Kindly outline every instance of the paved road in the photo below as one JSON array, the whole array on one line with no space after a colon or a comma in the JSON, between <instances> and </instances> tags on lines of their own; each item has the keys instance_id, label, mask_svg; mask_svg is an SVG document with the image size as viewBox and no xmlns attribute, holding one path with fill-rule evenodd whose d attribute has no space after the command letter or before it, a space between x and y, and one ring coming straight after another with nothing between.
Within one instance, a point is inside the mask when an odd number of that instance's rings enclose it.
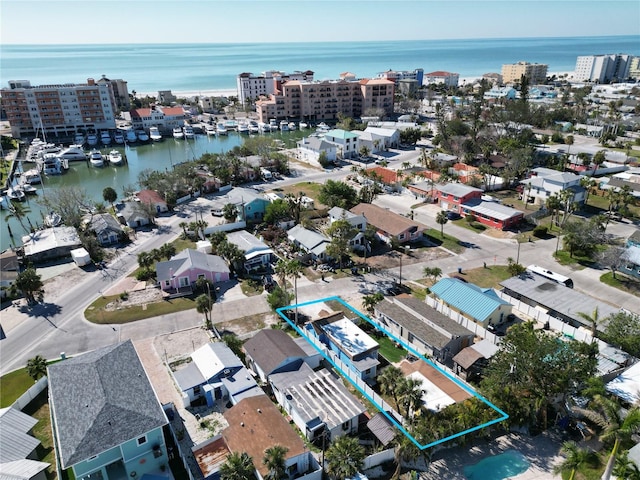
<instances>
[{"instance_id":1,"label":"paved road","mask_svg":"<svg viewBox=\"0 0 640 480\"><path fill-rule=\"evenodd\" d=\"M173 216L159 219L160 228L151 232L141 232L136 242L126 248L107 270L94 272L87 281L72 286L52 304L41 305L21 315L22 321L7 333L7 338L0 342L0 374L23 366L27 360L37 354L56 359L61 351L71 355L101 347L127 338L141 339L201 324L202 320L194 310L166 315L122 326L95 325L84 320L83 312L100 294L135 268L137 253L155 248L176 238L180 231L177 223L194 218L191 208L186 204ZM486 235L479 235L452 224L447 224L444 229L452 235L468 242L469 246L463 253L430 262L429 266L438 266L446 273L455 271L459 267L464 269L480 267L485 262L489 265L506 263L507 257L518 258L523 265L535 263L572 277L576 284L575 288L605 301L638 312L638 298L607 286L598 281L601 271L589 269L574 271L556 264L552 257L556 244L555 240L539 241L519 245L513 240L492 238ZM299 287L299 302L335 295L354 298L375 291L381 284L399 276L399 266L381 274L352 277L328 282L307 282ZM215 321L220 322L269 311L263 295L245 299L224 301L216 306ZM269 187L298 183L302 180L317 181L342 178L350 173L350 166L325 172L307 170L303 176L270 183ZM416 202L412 195L384 195L377 199L376 203L399 213L407 214L410 206ZM436 229L435 216L437 209L431 205L415 209L415 220ZM422 279L423 264L404 265L402 273L403 280ZM623 224L610 224L608 231L626 238L636 226ZM418 152L402 152L392 163L400 163Z\"/></svg>"}]
</instances>

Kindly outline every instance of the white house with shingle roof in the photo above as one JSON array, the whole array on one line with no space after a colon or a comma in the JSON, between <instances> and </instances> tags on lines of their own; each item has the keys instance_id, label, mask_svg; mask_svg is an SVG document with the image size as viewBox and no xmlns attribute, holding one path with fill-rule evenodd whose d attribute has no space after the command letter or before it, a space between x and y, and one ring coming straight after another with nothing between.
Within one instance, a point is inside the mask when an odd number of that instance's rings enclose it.
<instances>
[{"instance_id":1,"label":"white house with shingle roof","mask_svg":"<svg viewBox=\"0 0 640 480\"><path fill-rule=\"evenodd\" d=\"M75 478L142 478L145 474L159 470L168 460L163 430L168 420L144 369L132 342L128 341L109 346L48 366L49 398L56 456L63 469L72 469Z\"/></svg>"},{"instance_id":2,"label":"white house with shingle roof","mask_svg":"<svg viewBox=\"0 0 640 480\"><path fill-rule=\"evenodd\" d=\"M549 197L560 194L562 190L571 190L574 195L572 202L580 203L584 202L586 190L580 184L580 180L584 177L568 172L561 172L556 170L540 167L532 170L530 177L519 182L524 186L523 197L534 198L534 203L544 205Z\"/></svg>"},{"instance_id":3,"label":"white house with shingle roof","mask_svg":"<svg viewBox=\"0 0 640 480\"><path fill-rule=\"evenodd\" d=\"M330 243L330 239L319 233L305 228L300 225L296 225L287 232L288 238L293 244L305 252L311 255L312 259L317 260L324 260L327 258L326 253L326 248Z\"/></svg>"},{"instance_id":4,"label":"white house with shingle roof","mask_svg":"<svg viewBox=\"0 0 640 480\"><path fill-rule=\"evenodd\" d=\"M319 164L320 155L324 153L327 161L334 162L337 158L338 146L333 143L322 138L309 136L311 137L306 137L299 141L297 143L299 159L306 162Z\"/></svg>"}]
</instances>

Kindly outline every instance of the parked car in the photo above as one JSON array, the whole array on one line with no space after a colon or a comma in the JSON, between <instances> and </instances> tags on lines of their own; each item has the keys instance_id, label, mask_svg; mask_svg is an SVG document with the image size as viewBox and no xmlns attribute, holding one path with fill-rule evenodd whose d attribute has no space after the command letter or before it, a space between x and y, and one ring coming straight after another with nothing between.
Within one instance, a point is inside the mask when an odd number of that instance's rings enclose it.
<instances>
[{"instance_id":1,"label":"parked car","mask_svg":"<svg viewBox=\"0 0 640 480\"><path fill-rule=\"evenodd\" d=\"M457 220L461 218L462 218L460 214L454 211L448 211L447 214L447 218L450 220Z\"/></svg>"}]
</instances>

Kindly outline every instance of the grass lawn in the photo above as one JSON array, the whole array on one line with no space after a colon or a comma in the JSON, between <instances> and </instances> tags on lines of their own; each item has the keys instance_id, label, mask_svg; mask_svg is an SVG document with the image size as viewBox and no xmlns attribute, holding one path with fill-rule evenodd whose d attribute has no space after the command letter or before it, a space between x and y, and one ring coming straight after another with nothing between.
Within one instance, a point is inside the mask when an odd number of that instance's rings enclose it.
<instances>
[{"instance_id":1,"label":"grass lawn","mask_svg":"<svg viewBox=\"0 0 640 480\"><path fill-rule=\"evenodd\" d=\"M443 238L439 229L430 229L424 232L429 241L438 246L443 247L455 253L462 253L465 247L463 247L458 239L445 233Z\"/></svg>"},{"instance_id":2,"label":"grass lawn","mask_svg":"<svg viewBox=\"0 0 640 480\"><path fill-rule=\"evenodd\" d=\"M395 343L388 337L385 335L380 338L376 340L380 346L379 353L391 363L395 363L401 360L406 357L407 351L401 347L397 347Z\"/></svg>"},{"instance_id":3,"label":"grass lawn","mask_svg":"<svg viewBox=\"0 0 640 480\"><path fill-rule=\"evenodd\" d=\"M576 472L573 480L600 480L606 466L608 458L607 452L601 452L596 454L595 458L591 462L587 462L581 465ZM561 477L564 480L569 480L571 473L570 469L567 471L563 471Z\"/></svg>"},{"instance_id":4,"label":"grass lawn","mask_svg":"<svg viewBox=\"0 0 640 480\"><path fill-rule=\"evenodd\" d=\"M338 301L336 300L330 300L325 302L324 302L332 311L337 312L342 312L348 318L353 318L356 314L351 310Z\"/></svg>"},{"instance_id":5,"label":"grass lawn","mask_svg":"<svg viewBox=\"0 0 640 480\"><path fill-rule=\"evenodd\" d=\"M27 374L26 368L23 368L0 377L0 408L10 407L16 400L34 384L34 380Z\"/></svg>"},{"instance_id":6,"label":"grass lawn","mask_svg":"<svg viewBox=\"0 0 640 480\"><path fill-rule=\"evenodd\" d=\"M472 231L476 233L480 233L487 229L488 227L476 221L469 223L465 218L456 220L450 222L456 225L467 229ZM446 224L445 227L446 229Z\"/></svg>"},{"instance_id":7,"label":"grass lawn","mask_svg":"<svg viewBox=\"0 0 640 480\"><path fill-rule=\"evenodd\" d=\"M262 294L264 288L262 284L259 280L245 279L240 281L241 291L247 296L254 296Z\"/></svg>"},{"instance_id":8,"label":"grass lawn","mask_svg":"<svg viewBox=\"0 0 640 480\"><path fill-rule=\"evenodd\" d=\"M192 309L196 307L194 299L186 297L164 300L159 302L149 303L144 306L140 305L107 312L104 308L108 303L118 298L119 295L100 297L87 308L84 313L87 320L93 323L102 324L122 324L170 313Z\"/></svg>"},{"instance_id":9,"label":"grass lawn","mask_svg":"<svg viewBox=\"0 0 640 480\"><path fill-rule=\"evenodd\" d=\"M313 199L316 210L317 209L327 208L318 199L322 185L318 183L312 182L302 182L297 184L281 187L274 189L273 191L284 194L282 195L291 194L297 196L301 191L306 196Z\"/></svg>"},{"instance_id":10,"label":"grass lawn","mask_svg":"<svg viewBox=\"0 0 640 480\"><path fill-rule=\"evenodd\" d=\"M482 267L469 270L463 270L462 276L469 282L483 288L500 288L498 284L502 281L512 277L506 265L488 265L486 269ZM456 272L449 272L456 275L460 275Z\"/></svg>"},{"instance_id":11,"label":"grass lawn","mask_svg":"<svg viewBox=\"0 0 640 480\"><path fill-rule=\"evenodd\" d=\"M570 265L586 267L592 266L595 263L591 256L587 256L576 253L575 252L572 258L569 251L562 250L558 250L553 256L561 265ZM597 249L599 251L606 249L606 246L598 246Z\"/></svg>"},{"instance_id":12,"label":"grass lawn","mask_svg":"<svg viewBox=\"0 0 640 480\"><path fill-rule=\"evenodd\" d=\"M600 277L600 281L608 285L636 296L640 296L640 280L618 273L614 279L612 272L609 272L604 274Z\"/></svg>"},{"instance_id":13,"label":"grass lawn","mask_svg":"<svg viewBox=\"0 0 640 480\"><path fill-rule=\"evenodd\" d=\"M55 469L55 456L50 418L50 411L48 401L48 389L44 389L22 412L31 416L38 421L33 430L33 434L37 439L41 441L41 445L36 450L39 460L45 462L52 464L46 471L47 479L52 479L56 478Z\"/></svg>"},{"instance_id":14,"label":"grass lawn","mask_svg":"<svg viewBox=\"0 0 640 480\"><path fill-rule=\"evenodd\" d=\"M170 243L175 247L176 253L178 253L188 248L192 249L196 249L196 243L190 239L185 239L179 238ZM135 270L128 276L132 277L136 277L137 273L142 270L140 267ZM154 262L150 268L155 272L156 264L158 262ZM160 261L165 261L166 259L164 258Z\"/></svg>"}]
</instances>

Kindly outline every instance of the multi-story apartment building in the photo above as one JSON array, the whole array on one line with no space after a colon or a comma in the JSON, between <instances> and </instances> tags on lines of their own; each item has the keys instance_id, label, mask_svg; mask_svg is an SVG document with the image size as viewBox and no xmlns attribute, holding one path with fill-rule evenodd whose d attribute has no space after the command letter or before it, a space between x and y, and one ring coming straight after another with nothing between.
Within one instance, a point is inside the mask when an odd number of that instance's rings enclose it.
<instances>
[{"instance_id":1,"label":"multi-story apartment building","mask_svg":"<svg viewBox=\"0 0 640 480\"><path fill-rule=\"evenodd\" d=\"M36 136L42 134L46 136L71 136L80 130L91 128L99 130L116 128L115 117L117 108L111 82L99 83L90 78L86 84L73 84L32 86L28 80L13 80L8 82L9 86L0 91L4 108L11 127L11 133L14 138L21 138L25 136Z\"/></svg>"},{"instance_id":2,"label":"multi-story apartment building","mask_svg":"<svg viewBox=\"0 0 640 480\"><path fill-rule=\"evenodd\" d=\"M578 56L574 74L575 79L579 81L589 81L601 83L607 83L613 81L617 81L626 80L629 76L632 61L634 57L627 54L608 54L604 55L598 55Z\"/></svg>"},{"instance_id":3,"label":"multi-story apartment building","mask_svg":"<svg viewBox=\"0 0 640 480\"><path fill-rule=\"evenodd\" d=\"M296 71L290 74L279 71L267 71L256 77L251 73L242 73L237 76L237 88L239 101L242 105L248 100L258 99L262 96L267 96L273 94L278 89L278 84L290 80L313 81L314 71L306 70L308 71Z\"/></svg>"},{"instance_id":4,"label":"multi-story apartment building","mask_svg":"<svg viewBox=\"0 0 640 480\"><path fill-rule=\"evenodd\" d=\"M131 104L127 84L128 82L122 79L109 79L103 74L101 79L97 80L96 84L110 84L114 96L114 100L116 105L119 110L123 111L127 111L131 108Z\"/></svg>"},{"instance_id":5,"label":"multi-story apartment building","mask_svg":"<svg viewBox=\"0 0 640 480\"><path fill-rule=\"evenodd\" d=\"M434 71L436 72L431 72L424 75L424 85L435 84L443 84L447 87L458 87L459 75L460 74L443 71Z\"/></svg>"},{"instance_id":6,"label":"multi-story apartment building","mask_svg":"<svg viewBox=\"0 0 640 480\"><path fill-rule=\"evenodd\" d=\"M548 65L536 63L532 64L528 62L521 61L514 64L504 64L502 67L502 76L504 84L511 83L519 83L522 76L525 75L528 79L531 85L545 82L548 68Z\"/></svg>"},{"instance_id":7,"label":"multi-story apartment building","mask_svg":"<svg viewBox=\"0 0 640 480\"><path fill-rule=\"evenodd\" d=\"M398 71L390 70L383 72L378 73L375 78L385 79L393 81L398 88L400 80L416 80L418 83L418 87L423 85L424 70L421 68L412 70L406 71Z\"/></svg>"},{"instance_id":8,"label":"multi-story apartment building","mask_svg":"<svg viewBox=\"0 0 640 480\"><path fill-rule=\"evenodd\" d=\"M361 117L368 109L382 109L387 116L393 112L394 89L395 85L392 81L384 79L372 79L348 80L344 79L329 81L305 81L293 80L282 83L279 89L267 99L256 101L256 110L261 122L267 122L271 119L297 119L309 121L325 120L329 121L338 119L338 112L353 118Z\"/></svg>"},{"instance_id":9,"label":"multi-story apartment building","mask_svg":"<svg viewBox=\"0 0 640 480\"><path fill-rule=\"evenodd\" d=\"M629 63L629 68L628 77L636 80L636 81L640 80L640 57L635 56L637 57L632 57Z\"/></svg>"}]
</instances>

